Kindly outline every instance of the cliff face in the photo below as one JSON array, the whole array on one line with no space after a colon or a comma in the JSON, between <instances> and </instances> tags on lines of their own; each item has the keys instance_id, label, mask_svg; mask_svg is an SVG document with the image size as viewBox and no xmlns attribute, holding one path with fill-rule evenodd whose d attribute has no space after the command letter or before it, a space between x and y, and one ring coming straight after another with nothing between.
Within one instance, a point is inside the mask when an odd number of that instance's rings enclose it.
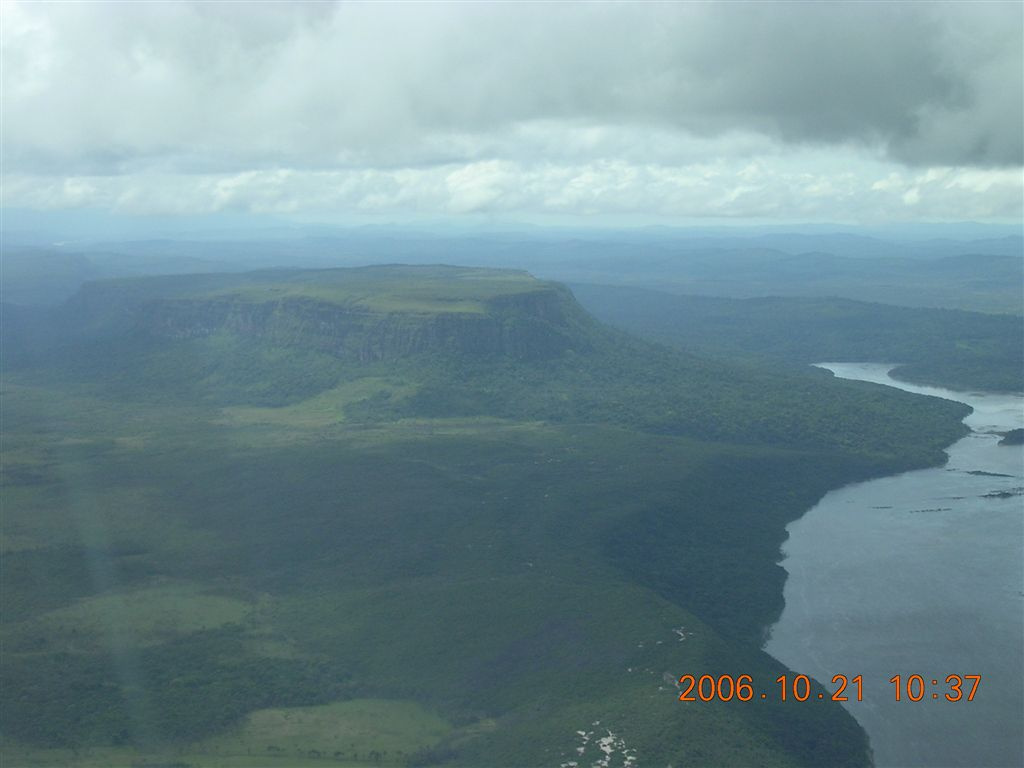
<instances>
[{"instance_id":1,"label":"cliff face","mask_svg":"<svg viewBox=\"0 0 1024 768\"><path fill-rule=\"evenodd\" d=\"M542 359L587 346L586 337L579 329L589 322L567 289L538 282L535 289L486 298L481 312L455 312L377 311L355 303L337 303L306 296L292 296L256 301L249 297L229 294L205 297L120 297L102 284L84 289L77 302L80 327L141 335L159 339L196 339L224 333L263 340L273 346L291 346L326 352L345 360L364 362L394 359L422 353L445 353L487 358Z\"/></svg>"}]
</instances>

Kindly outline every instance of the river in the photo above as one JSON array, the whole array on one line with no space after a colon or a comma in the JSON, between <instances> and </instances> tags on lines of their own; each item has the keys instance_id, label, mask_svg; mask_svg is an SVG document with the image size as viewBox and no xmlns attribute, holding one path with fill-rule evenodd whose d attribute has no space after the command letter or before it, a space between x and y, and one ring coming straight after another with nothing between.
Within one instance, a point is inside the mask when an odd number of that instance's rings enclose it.
<instances>
[{"instance_id":1,"label":"river","mask_svg":"<svg viewBox=\"0 0 1024 768\"><path fill-rule=\"evenodd\" d=\"M889 378L890 364L822 363L836 375L968 403L975 411L964 420L972 432L948 448L947 465L853 484L828 493L815 507L789 526L781 564L788 573L784 610L764 649L797 672L811 675L829 687L834 674L863 675L863 701L844 704L868 732L878 768L1024 766L1024 495L1024 447L999 445L997 432L1024 426L1024 398L1013 395L957 392L908 384ZM948 675L982 675L974 700L966 701L971 683L965 679L961 701L946 701ZM921 702L907 699L907 676L919 674L925 683ZM902 701L896 702L893 675L902 676Z\"/></svg>"}]
</instances>

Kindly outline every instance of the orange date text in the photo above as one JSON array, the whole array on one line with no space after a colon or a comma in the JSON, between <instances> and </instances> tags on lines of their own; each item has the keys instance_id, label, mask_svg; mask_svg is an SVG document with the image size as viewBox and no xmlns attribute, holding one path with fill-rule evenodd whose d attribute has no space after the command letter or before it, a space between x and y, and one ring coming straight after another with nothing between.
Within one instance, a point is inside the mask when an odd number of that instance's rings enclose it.
<instances>
[{"instance_id":1,"label":"orange date text","mask_svg":"<svg viewBox=\"0 0 1024 768\"><path fill-rule=\"evenodd\" d=\"M701 675L685 674L678 679L679 701L690 702L771 700L803 702L817 700L829 700L837 702L864 701L864 680L862 675L851 676L836 674L831 678L831 689L825 689L805 674L780 675L770 685L758 686L751 675ZM945 700L950 702L973 701L980 686L981 676L951 674L942 679L913 674L908 676L895 675L887 681L894 686L895 701Z\"/></svg>"}]
</instances>

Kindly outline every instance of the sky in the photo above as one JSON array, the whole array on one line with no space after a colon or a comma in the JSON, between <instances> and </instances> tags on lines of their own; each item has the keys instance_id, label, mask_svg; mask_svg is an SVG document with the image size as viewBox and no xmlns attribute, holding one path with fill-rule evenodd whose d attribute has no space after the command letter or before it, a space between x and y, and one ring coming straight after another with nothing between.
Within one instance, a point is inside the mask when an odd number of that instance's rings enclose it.
<instances>
[{"instance_id":1,"label":"sky","mask_svg":"<svg viewBox=\"0 0 1024 768\"><path fill-rule=\"evenodd\" d=\"M855 224L969 220L1010 224L1024 221L1024 2L863 2L847 3L498 3L3 2L0 7L1 206L9 210L94 212L121 217L251 215L302 222L511 221L608 225L834 221Z\"/></svg>"}]
</instances>

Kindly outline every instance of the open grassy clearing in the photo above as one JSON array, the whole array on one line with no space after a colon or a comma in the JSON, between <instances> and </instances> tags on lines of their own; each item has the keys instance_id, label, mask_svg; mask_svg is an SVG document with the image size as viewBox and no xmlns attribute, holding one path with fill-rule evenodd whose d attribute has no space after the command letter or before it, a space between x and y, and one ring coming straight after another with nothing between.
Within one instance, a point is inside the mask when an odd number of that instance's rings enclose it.
<instances>
[{"instance_id":1,"label":"open grassy clearing","mask_svg":"<svg viewBox=\"0 0 1024 768\"><path fill-rule=\"evenodd\" d=\"M348 768L376 768L383 765L402 765L402 763L379 763L371 761L340 761L333 758L311 757L294 753L279 754L271 752L257 756L243 752L206 753L187 749L151 750L141 751L125 747L88 747L77 749L39 749L11 744L4 752L5 765L15 768L154 768L322 768L333 765Z\"/></svg>"},{"instance_id":2,"label":"open grassy clearing","mask_svg":"<svg viewBox=\"0 0 1024 768\"><path fill-rule=\"evenodd\" d=\"M203 752L227 755L270 755L306 757L320 756L348 763L371 762L382 765L403 765L409 757L436 744L454 730L450 724L414 701L358 699L313 707L259 710L248 715L241 725L230 732L203 742L200 748Z\"/></svg>"},{"instance_id":3,"label":"open grassy clearing","mask_svg":"<svg viewBox=\"0 0 1024 768\"><path fill-rule=\"evenodd\" d=\"M270 298L286 298L299 297L362 308L368 311L423 314L446 313L483 314L487 302L493 298L534 291L542 284L523 272L457 268L412 268L391 267L350 270L320 270L312 273L302 272L297 275L271 273L272 285L264 286L245 278L237 279L235 284L215 289L209 296L229 295L251 301L264 301Z\"/></svg>"},{"instance_id":4,"label":"open grassy clearing","mask_svg":"<svg viewBox=\"0 0 1024 768\"><path fill-rule=\"evenodd\" d=\"M351 269L304 270L279 269L245 273L126 278L104 281L102 291L110 289L134 302L167 299L227 299L240 302L275 302L288 299L307 299L371 312L425 314L449 313L462 314L481 314L489 301L497 298L533 292L548 285L521 271L446 267L416 267L388 266Z\"/></svg>"},{"instance_id":5,"label":"open grassy clearing","mask_svg":"<svg viewBox=\"0 0 1024 768\"><path fill-rule=\"evenodd\" d=\"M396 400L406 398L415 393L416 385L411 383L384 377L366 377L344 382L333 388L291 405L275 407L230 406L223 409L225 420L232 425L261 424L310 429L320 429L346 420L346 408L352 404L372 398L392 399Z\"/></svg>"},{"instance_id":6,"label":"open grassy clearing","mask_svg":"<svg viewBox=\"0 0 1024 768\"><path fill-rule=\"evenodd\" d=\"M183 635L246 621L252 606L244 600L206 592L206 587L187 582L172 584L163 583L131 590L110 592L81 599L72 604L40 615L20 626L5 639L9 649L25 646L33 637L38 645L43 640L50 650L98 652L116 642L142 647L162 643Z\"/></svg>"}]
</instances>

